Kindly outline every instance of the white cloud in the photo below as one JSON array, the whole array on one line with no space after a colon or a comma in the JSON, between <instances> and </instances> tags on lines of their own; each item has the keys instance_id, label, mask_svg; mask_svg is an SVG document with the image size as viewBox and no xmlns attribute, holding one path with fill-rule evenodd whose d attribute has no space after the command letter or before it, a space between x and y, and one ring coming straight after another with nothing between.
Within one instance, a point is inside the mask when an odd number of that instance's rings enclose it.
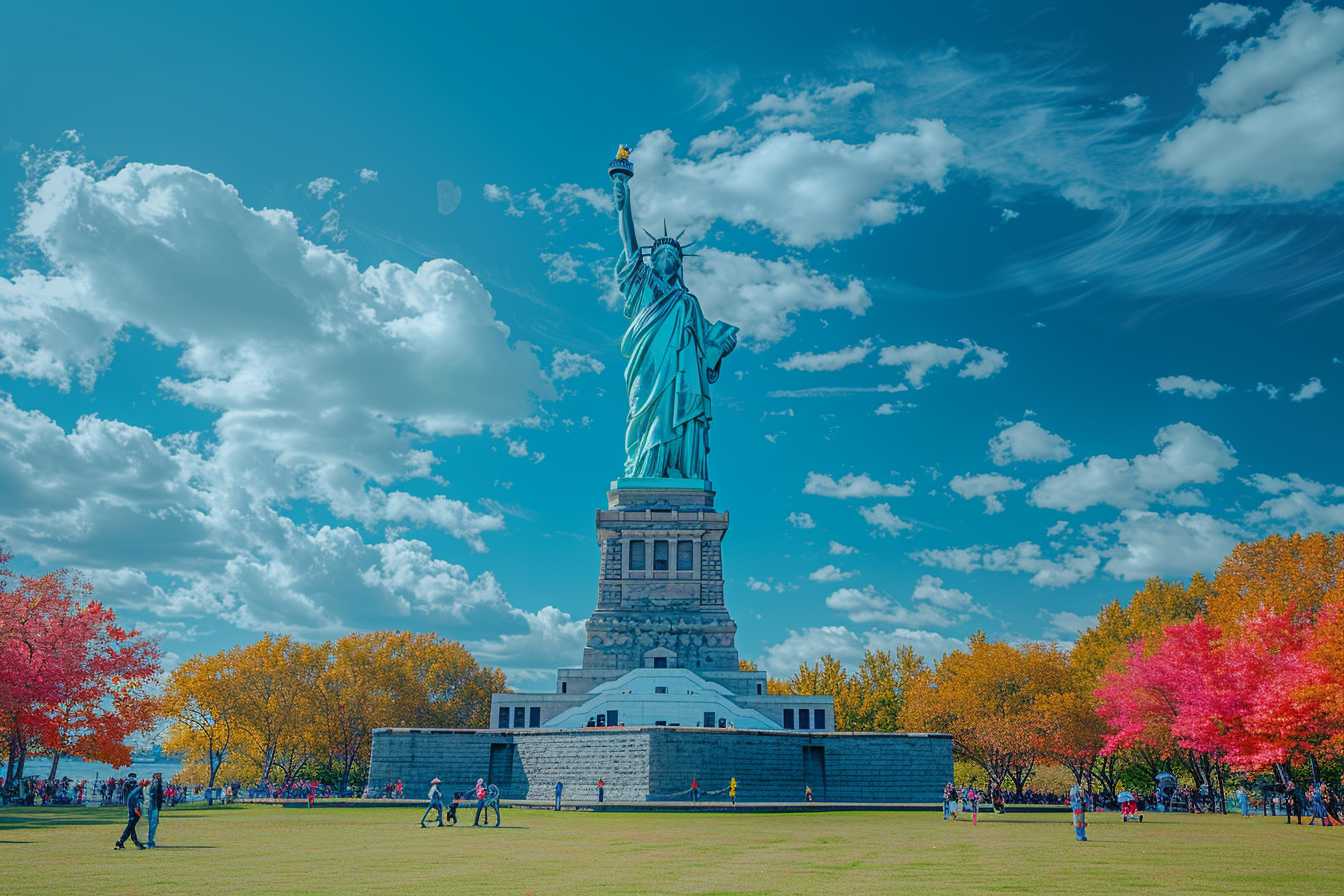
<instances>
[{"instance_id":1,"label":"white cloud","mask_svg":"<svg viewBox=\"0 0 1344 896\"><path fill-rule=\"evenodd\" d=\"M965 499L984 498L985 513L992 515L1003 511L1004 507L999 495L1005 492L1018 490L1026 487L1022 481L1000 474L979 474L975 475L959 475L952 478L949 483L951 490Z\"/></svg>"},{"instance_id":2,"label":"white cloud","mask_svg":"<svg viewBox=\"0 0 1344 896\"><path fill-rule=\"evenodd\" d=\"M1224 472L1237 465L1234 450L1220 438L1187 421L1161 428L1153 439L1160 452L1127 459L1101 455L1091 457L1043 480L1031 493L1030 502L1039 507L1077 512L1099 504L1106 504L1125 509L1141 508L1184 485L1217 483Z\"/></svg>"},{"instance_id":3,"label":"white cloud","mask_svg":"<svg viewBox=\"0 0 1344 896\"><path fill-rule=\"evenodd\" d=\"M1008 208L1001 208L1001 221L1008 222L1014 220L1020 217L1020 213L1014 209Z\"/></svg>"},{"instance_id":4,"label":"white cloud","mask_svg":"<svg viewBox=\"0 0 1344 896\"><path fill-rule=\"evenodd\" d=\"M804 494L843 499L862 499L885 496L896 497L906 497L912 492L913 480L898 484L894 483L883 483L864 473L842 475L838 481L829 475L814 472L808 472L803 489Z\"/></svg>"},{"instance_id":5,"label":"white cloud","mask_svg":"<svg viewBox=\"0 0 1344 896\"><path fill-rule=\"evenodd\" d=\"M962 613L976 613L987 616L989 611L976 603L970 594L961 590L945 586L942 579L925 573L917 582L911 595L914 600L929 603L944 610Z\"/></svg>"},{"instance_id":6,"label":"white cloud","mask_svg":"<svg viewBox=\"0 0 1344 896\"><path fill-rule=\"evenodd\" d=\"M850 587L840 588L826 598L826 607L846 615L850 621L865 624L871 623L910 626L949 627L966 618L964 613L951 613L926 599L912 607L904 606L883 595L870 585L861 589Z\"/></svg>"},{"instance_id":7,"label":"white cloud","mask_svg":"<svg viewBox=\"0 0 1344 896\"><path fill-rule=\"evenodd\" d=\"M964 360L971 358L959 371L958 376L975 379L985 379L1007 367L1006 353L986 346L981 346L968 339L962 339L958 346L943 346L928 341L909 345L884 347L879 354L878 364L885 366L905 367L906 382L914 389L923 389L926 376L932 369L961 365Z\"/></svg>"},{"instance_id":8,"label":"white cloud","mask_svg":"<svg viewBox=\"0 0 1344 896\"><path fill-rule=\"evenodd\" d=\"M799 259L787 257L773 260L706 247L697 257L689 260L686 275L689 287L697 295L708 318L724 320L740 327L745 337L760 346L773 344L794 332L794 317L801 311L819 312L841 310L860 317L871 307L871 299L862 282L854 278L839 282L812 269Z\"/></svg>"},{"instance_id":9,"label":"white cloud","mask_svg":"<svg viewBox=\"0 0 1344 896\"><path fill-rule=\"evenodd\" d=\"M1306 382L1299 389L1290 396L1291 401L1296 402L1300 402L1312 399L1324 392L1325 388L1318 377L1312 377Z\"/></svg>"},{"instance_id":10,"label":"white cloud","mask_svg":"<svg viewBox=\"0 0 1344 896\"><path fill-rule=\"evenodd\" d=\"M853 555L859 553L857 548L847 545L837 541L831 540L828 547L828 553L832 555L837 555L841 556L848 555Z\"/></svg>"},{"instance_id":11,"label":"white cloud","mask_svg":"<svg viewBox=\"0 0 1344 896\"><path fill-rule=\"evenodd\" d=\"M915 403L906 401L898 401L896 402L885 402L877 406L873 412L875 416L892 416L904 411L913 409L919 406Z\"/></svg>"},{"instance_id":12,"label":"white cloud","mask_svg":"<svg viewBox=\"0 0 1344 896\"><path fill-rule=\"evenodd\" d=\"M1263 7L1252 7L1242 4L1215 2L1205 6L1190 16L1188 30L1198 38L1202 38L1212 31L1220 29L1240 30L1250 24L1256 17L1269 14Z\"/></svg>"},{"instance_id":13,"label":"white cloud","mask_svg":"<svg viewBox=\"0 0 1344 896\"><path fill-rule=\"evenodd\" d=\"M1253 522L1273 521L1289 524L1304 530L1333 531L1344 529L1344 499L1344 488L1311 480L1293 472L1282 478L1261 474L1254 474L1243 481L1268 496L1248 518ZM1337 503L1329 503L1329 499L1335 499Z\"/></svg>"},{"instance_id":14,"label":"white cloud","mask_svg":"<svg viewBox=\"0 0 1344 896\"><path fill-rule=\"evenodd\" d=\"M588 373L597 374L603 373L605 369L603 362L589 355L570 351L562 348L555 351L552 357L550 375L553 380L561 381L571 379Z\"/></svg>"},{"instance_id":15,"label":"white cloud","mask_svg":"<svg viewBox=\"0 0 1344 896\"><path fill-rule=\"evenodd\" d=\"M584 211L608 214L612 211L611 199L607 191L566 182L559 185L547 197L534 188L521 193L515 193L507 186L491 183L484 184L482 195L489 202L504 205L506 215L522 218L530 211L537 214L545 220L570 217Z\"/></svg>"},{"instance_id":16,"label":"white cloud","mask_svg":"<svg viewBox=\"0 0 1344 896\"><path fill-rule=\"evenodd\" d=\"M314 198L319 199L323 199L334 189L338 186L338 181L330 177L322 176L314 179L308 183L306 188L309 194Z\"/></svg>"},{"instance_id":17,"label":"white cloud","mask_svg":"<svg viewBox=\"0 0 1344 896\"><path fill-rule=\"evenodd\" d=\"M688 150L689 154L701 159L708 158L721 151L734 148L742 142L742 135L733 126L727 126L693 138Z\"/></svg>"},{"instance_id":18,"label":"white cloud","mask_svg":"<svg viewBox=\"0 0 1344 896\"><path fill-rule=\"evenodd\" d=\"M772 576L764 580L749 576L745 582L749 590L764 593L783 593L793 589L785 583L776 581Z\"/></svg>"},{"instance_id":19,"label":"white cloud","mask_svg":"<svg viewBox=\"0 0 1344 896\"><path fill-rule=\"evenodd\" d=\"M808 577L810 581L832 583L846 580L855 576L857 572L844 570L832 564L827 564L810 573Z\"/></svg>"},{"instance_id":20,"label":"white cloud","mask_svg":"<svg viewBox=\"0 0 1344 896\"><path fill-rule=\"evenodd\" d=\"M234 189L216 178L179 166L130 164L107 176L86 167L57 164L24 197L19 235L41 256L45 272L26 270L0 284L0 370L68 387L71 379L91 388L129 330L137 330L177 353L179 374L159 383L161 392L213 416L214 432L158 438L143 428L94 417L82 417L68 433L41 414L0 402L0 488L6 496L0 522L8 543L40 564L79 567L106 585L112 597L160 616L216 615L235 626L319 636L370 626L421 626L509 609L495 578L437 558L425 542L402 534L408 526L436 528L483 552L486 534L504 528L504 516L431 491L440 459L428 448L438 438L509 429L554 394L532 346L513 342L483 286L459 263L439 258L412 269L388 262L360 270L351 257L304 239L291 212L249 209ZM299 523L284 514L301 502L374 531L393 526L379 542L348 526Z\"/></svg>"},{"instance_id":21,"label":"white cloud","mask_svg":"<svg viewBox=\"0 0 1344 896\"><path fill-rule=\"evenodd\" d=\"M744 147L726 150L699 161L675 157L675 143L667 130L645 134L631 154L637 173L637 197L642 215L702 234L716 218L735 225L764 227L784 244L804 248L853 236L864 230L888 224L915 209L903 198L921 186L940 192L949 168L961 161L962 143L938 120L913 120L910 133L879 133L867 144L851 144L838 140L821 140L804 132L778 132Z\"/></svg>"},{"instance_id":22,"label":"white cloud","mask_svg":"<svg viewBox=\"0 0 1344 896\"><path fill-rule=\"evenodd\" d=\"M561 253L540 253L540 260L547 265L546 275L549 282L554 283L576 282L580 280L583 262L569 251Z\"/></svg>"},{"instance_id":23,"label":"white cloud","mask_svg":"<svg viewBox=\"0 0 1344 896\"><path fill-rule=\"evenodd\" d=\"M892 512L889 503L883 502L867 508L860 508L859 513L868 524L883 534L894 536L902 532L913 528L913 524L903 519Z\"/></svg>"},{"instance_id":24,"label":"white cloud","mask_svg":"<svg viewBox=\"0 0 1344 896\"><path fill-rule=\"evenodd\" d=\"M1257 382L1256 387L1256 391L1267 395L1270 400L1276 399L1280 392L1279 387L1261 382Z\"/></svg>"},{"instance_id":25,"label":"white cloud","mask_svg":"<svg viewBox=\"0 0 1344 896\"><path fill-rule=\"evenodd\" d=\"M821 386L798 389L773 390L767 394L772 398L826 398L859 394L868 394L872 393L883 394L904 392L910 389L902 382L901 384L881 384L874 386Z\"/></svg>"},{"instance_id":26,"label":"white cloud","mask_svg":"<svg viewBox=\"0 0 1344 896\"><path fill-rule=\"evenodd\" d=\"M1156 387L1159 392L1169 393L1178 392L1188 398L1205 399L1213 399L1223 392L1229 391L1230 387L1209 379L1197 379L1187 375L1162 376L1156 380Z\"/></svg>"},{"instance_id":27,"label":"white cloud","mask_svg":"<svg viewBox=\"0 0 1344 896\"><path fill-rule=\"evenodd\" d=\"M1160 514L1148 511L1126 510L1115 525L1116 545L1108 554L1105 571L1117 578L1129 581L1139 581L1152 576L1185 577L1196 571L1212 572L1227 554L1247 534L1238 527L1202 513Z\"/></svg>"},{"instance_id":28,"label":"white cloud","mask_svg":"<svg viewBox=\"0 0 1344 896\"><path fill-rule=\"evenodd\" d=\"M1332 7L1317 8L1303 1L1290 5L1266 35L1233 46L1230 57L1214 79L1199 90L1205 108L1197 119L1160 144L1158 166L1191 178L1214 193L1269 188L1292 197L1310 197L1325 192L1344 178L1344 9Z\"/></svg>"},{"instance_id":29,"label":"white cloud","mask_svg":"<svg viewBox=\"0 0 1344 896\"><path fill-rule=\"evenodd\" d=\"M789 370L813 372L834 371L863 362L871 353L873 348L871 340L865 340L858 344L829 352L813 353L796 353L788 358L777 362L778 367Z\"/></svg>"},{"instance_id":30,"label":"white cloud","mask_svg":"<svg viewBox=\"0 0 1344 896\"><path fill-rule=\"evenodd\" d=\"M785 96L769 93L764 95L748 107L748 111L758 117L757 126L763 131L812 128L823 116L835 114L845 115L854 100L862 96L871 95L875 90L875 85L866 81L854 81L846 84L799 90Z\"/></svg>"},{"instance_id":31,"label":"white cloud","mask_svg":"<svg viewBox=\"0 0 1344 896\"><path fill-rule=\"evenodd\" d=\"M1139 110L1146 106L1146 98L1137 94L1129 94L1116 101L1116 104L1128 110Z\"/></svg>"},{"instance_id":32,"label":"white cloud","mask_svg":"<svg viewBox=\"0 0 1344 896\"><path fill-rule=\"evenodd\" d=\"M966 647L963 641L926 630L900 628L884 629L868 629L859 634L842 625L791 630L783 641L767 647L762 658L764 667L786 677L803 665L811 666L823 655L835 656L848 670L856 670L866 650L895 652L900 646L910 646L930 661L935 661L946 653Z\"/></svg>"},{"instance_id":33,"label":"white cloud","mask_svg":"<svg viewBox=\"0 0 1344 896\"><path fill-rule=\"evenodd\" d=\"M549 605L535 612L512 608L510 615L525 626L525 631L518 633L506 633L494 638L468 641L467 646L482 664L500 666L506 673L510 686L530 685L538 686L549 679L553 681L556 668L572 663L581 654L586 642L585 619L575 620L567 613Z\"/></svg>"},{"instance_id":34,"label":"white cloud","mask_svg":"<svg viewBox=\"0 0 1344 896\"><path fill-rule=\"evenodd\" d=\"M1030 575L1032 584L1038 587L1065 587L1089 580L1094 576L1101 560L1101 555L1092 547L1078 547L1053 559L1045 557L1039 545L1032 542L1022 542L1012 547L973 546L965 548L926 549L915 552L910 556L922 564L968 573L982 570Z\"/></svg>"},{"instance_id":35,"label":"white cloud","mask_svg":"<svg viewBox=\"0 0 1344 896\"><path fill-rule=\"evenodd\" d=\"M805 512L791 512L786 519L789 525L802 529L812 529L816 527L815 521L809 513Z\"/></svg>"},{"instance_id":36,"label":"white cloud","mask_svg":"<svg viewBox=\"0 0 1344 896\"><path fill-rule=\"evenodd\" d=\"M374 169L363 167L358 173L361 183L370 183L377 182L379 178L379 172Z\"/></svg>"},{"instance_id":37,"label":"white cloud","mask_svg":"<svg viewBox=\"0 0 1344 896\"><path fill-rule=\"evenodd\" d=\"M990 458L995 465L1002 466L1018 461L1042 462L1067 460L1072 454L1071 444L1060 436L1047 430L1033 420L1023 420L1005 428L989 440L988 447Z\"/></svg>"}]
</instances>

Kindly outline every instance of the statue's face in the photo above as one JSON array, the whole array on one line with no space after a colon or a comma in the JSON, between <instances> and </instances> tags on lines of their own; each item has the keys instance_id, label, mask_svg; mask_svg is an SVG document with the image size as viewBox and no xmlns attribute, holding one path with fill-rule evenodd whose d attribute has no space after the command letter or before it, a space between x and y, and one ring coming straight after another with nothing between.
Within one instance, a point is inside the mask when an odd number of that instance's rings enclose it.
<instances>
[{"instance_id":1,"label":"statue's face","mask_svg":"<svg viewBox=\"0 0 1344 896\"><path fill-rule=\"evenodd\" d=\"M681 272L681 259L679 253L673 248L669 246L660 246L652 256L651 263L654 270L665 280L671 280Z\"/></svg>"}]
</instances>

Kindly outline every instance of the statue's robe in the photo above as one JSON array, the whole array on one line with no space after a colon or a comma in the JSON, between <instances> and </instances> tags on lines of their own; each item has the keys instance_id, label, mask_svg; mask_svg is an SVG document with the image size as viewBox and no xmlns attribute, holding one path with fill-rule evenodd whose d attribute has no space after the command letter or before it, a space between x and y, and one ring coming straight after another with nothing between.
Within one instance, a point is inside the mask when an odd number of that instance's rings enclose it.
<instances>
[{"instance_id":1,"label":"statue's robe","mask_svg":"<svg viewBox=\"0 0 1344 896\"><path fill-rule=\"evenodd\" d=\"M726 343L737 330L722 324L708 325L696 297L679 284L667 283L637 254L633 257L623 254L617 266L617 276L628 324L620 346L626 359L625 378L628 400L625 477L708 479L709 429L712 417L709 385L717 380Z\"/></svg>"}]
</instances>

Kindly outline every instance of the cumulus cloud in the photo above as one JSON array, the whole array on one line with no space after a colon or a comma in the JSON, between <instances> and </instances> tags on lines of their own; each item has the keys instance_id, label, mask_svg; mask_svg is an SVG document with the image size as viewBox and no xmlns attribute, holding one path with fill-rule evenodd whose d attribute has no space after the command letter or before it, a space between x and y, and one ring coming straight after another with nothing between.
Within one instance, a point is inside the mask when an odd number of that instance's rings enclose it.
<instances>
[{"instance_id":1,"label":"cumulus cloud","mask_svg":"<svg viewBox=\"0 0 1344 896\"><path fill-rule=\"evenodd\" d=\"M1256 392L1263 393L1267 395L1270 400L1275 400L1278 396L1280 391L1279 387L1261 382L1257 382L1256 387Z\"/></svg>"},{"instance_id":2,"label":"cumulus cloud","mask_svg":"<svg viewBox=\"0 0 1344 896\"><path fill-rule=\"evenodd\" d=\"M1241 528L1203 513L1162 514L1138 510L1125 510L1115 525L1116 545L1110 552L1104 570L1117 578L1129 581L1143 580L1152 576L1185 577L1196 571L1212 572L1232 548L1248 534Z\"/></svg>"},{"instance_id":3,"label":"cumulus cloud","mask_svg":"<svg viewBox=\"0 0 1344 896\"><path fill-rule=\"evenodd\" d=\"M901 647L908 646L929 660L935 661L945 654L966 647L964 641L927 630L896 627L889 629L869 629L856 633L844 625L811 627L790 631L785 639L767 647L762 657L764 668L787 676L802 666L812 667L822 655L835 656L847 669L856 670L866 650L894 652Z\"/></svg>"},{"instance_id":4,"label":"cumulus cloud","mask_svg":"<svg viewBox=\"0 0 1344 896\"><path fill-rule=\"evenodd\" d=\"M1252 7L1242 4L1215 2L1207 5L1191 15L1189 19L1189 31L1197 38L1202 38L1212 31L1221 29L1238 30L1243 29L1259 16L1268 14L1268 10L1262 7Z\"/></svg>"},{"instance_id":5,"label":"cumulus cloud","mask_svg":"<svg viewBox=\"0 0 1344 896\"><path fill-rule=\"evenodd\" d=\"M1291 401L1296 402L1306 401L1316 397L1325 391L1325 388L1318 377L1312 377L1290 396Z\"/></svg>"},{"instance_id":6,"label":"cumulus cloud","mask_svg":"<svg viewBox=\"0 0 1344 896\"><path fill-rule=\"evenodd\" d=\"M1043 480L1031 491L1030 502L1039 507L1077 512L1099 504L1107 504L1124 509L1142 508L1185 485L1217 483L1225 471L1236 466L1235 452L1224 440L1187 421L1160 428L1154 439L1159 452L1127 459L1101 455L1091 457Z\"/></svg>"},{"instance_id":7,"label":"cumulus cloud","mask_svg":"<svg viewBox=\"0 0 1344 896\"><path fill-rule=\"evenodd\" d=\"M563 348L555 351L552 357L550 375L552 379L561 381L571 379L588 373L597 374L603 373L605 369L603 362L592 356L585 354L573 352Z\"/></svg>"},{"instance_id":8,"label":"cumulus cloud","mask_svg":"<svg viewBox=\"0 0 1344 896\"><path fill-rule=\"evenodd\" d=\"M1344 42L1344 9L1337 7L1318 8L1302 1L1290 5L1266 34L1232 47L1229 59L1212 81L1199 89L1205 107L1199 116L1160 145L1157 163L1166 170L1192 178L1209 191L1221 193L1237 190L1271 189L1291 197L1313 197L1329 189L1344 179Z\"/></svg>"},{"instance_id":9,"label":"cumulus cloud","mask_svg":"<svg viewBox=\"0 0 1344 896\"><path fill-rule=\"evenodd\" d=\"M859 513L865 521L879 533L894 536L913 528L913 524L893 513L889 503L884 502L865 508L860 508Z\"/></svg>"},{"instance_id":10,"label":"cumulus cloud","mask_svg":"<svg viewBox=\"0 0 1344 896\"><path fill-rule=\"evenodd\" d=\"M845 614L850 621L865 624L871 623L907 626L923 626L943 628L956 624L965 615L950 612L926 599L912 606L905 606L880 593L870 585L861 589L850 587L840 588L827 597L826 604L829 609Z\"/></svg>"},{"instance_id":11,"label":"cumulus cloud","mask_svg":"<svg viewBox=\"0 0 1344 896\"><path fill-rule=\"evenodd\" d=\"M1098 619L1097 615L1083 615L1070 611L1060 611L1047 614L1045 618L1047 623L1047 634L1056 638L1074 639L1097 624Z\"/></svg>"},{"instance_id":12,"label":"cumulus cloud","mask_svg":"<svg viewBox=\"0 0 1344 896\"><path fill-rule=\"evenodd\" d=\"M379 178L379 172L374 169L363 167L358 173L361 183L370 183L377 182Z\"/></svg>"},{"instance_id":13,"label":"cumulus cloud","mask_svg":"<svg viewBox=\"0 0 1344 896\"><path fill-rule=\"evenodd\" d=\"M959 475L952 478L949 483L949 488L964 499L984 498L985 513L992 515L1003 511L1004 507L999 495L1005 492L1019 490L1026 486L1022 481L1000 474L979 474L975 475Z\"/></svg>"},{"instance_id":14,"label":"cumulus cloud","mask_svg":"<svg viewBox=\"0 0 1344 896\"><path fill-rule=\"evenodd\" d=\"M843 581L853 577L857 574L853 571L843 570L833 564L827 564L810 573L808 577L811 581L829 583Z\"/></svg>"},{"instance_id":15,"label":"cumulus cloud","mask_svg":"<svg viewBox=\"0 0 1344 896\"><path fill-rule=\"evenodd\" d=\"M839 370L862 362L870 355L873 349L871 340L865 340L858 344L828 352L812 353L800 352L777 362L777 366L789 370L813 372L827 372Z\"/></svg>"},{"instance_id":16,"label":"cumulus cloud","mask_svg":"<svg viewBox=\"0 0 1344 896\"><path fill-rule=\"evenodd\" d=\"M813 127L825 116L833 114L845 114L855 99L874 93L875 84L865 81L853 81L845 84L798 90L786 95L767 93L749 106L748 111L757 117L757 127L764 131Z\"/></svg>"},{"instance_id":17,"label":"cumulus cloud","mask_svg":"<svg viewBox=\"0 0 1344 896\"><path fill-rule=\"evenodd\" d=\"M964 548L926 549L915 552L911 555L918 563L967 573L978 571L1006 572L1029 575L1031 583L1038 587L1067 587L1093 578L1102 560L1100 553L1092 547L1083 546L1059 554L1053 559L1045 556L1040 546L1032 542L1022 542L1012 547L974 546Z\"/></svg>"},{"instance_id":18,"label":"cumulus cloud","mask_svg":"<svg viewBox=\"0 0 1344 896\"><path fill-rule=\"evenodd\" d=\"M961 160L962 144L939 120L914 120L911 131L879 133L867 144L852 144L839 140L820 140L810 134L795 131L774 133L746 146L729 148L701 160L679 158L670 131L645 133L631 154L638 174L638 210L652 220L667 220L702 234L716 218L738 226L756 226L769 231L782 243L806 249L889 223L915 210L906 198L918 187L941 191L949 169Z\"/></svg>"},{"instance_id":19,"label":"cumulus cloud","mask_svg":"<svg viewBox=\"0 0 1344 896\"><path fill-rule=\"evenodd\" d=\"M73 380L91 388L127 332L136 330L177 353L178 374L159 383L163 394L212 415L213 433L160 437L120 421L84 416L68 431L39 413L0 401L0 488L6 495L0 526L11 546L42 564L79 566L120 600L160 616L214 614L239 627L321 636L365 626L424 625L509 611L495 578L436 557L426 543L403 533L410 526L440 530L483 552L487 535L504 527L503 515L433 491L439 459L429 447L438 438L509 429L554 393L533 348L512 340L481 283L459 263L438 258L413 269L386 262L361 270L350 257L304 239L291 212L248 208L234 189L218 179L180 166L130 164L109 176L84 166L55 163L24 198L19 232L45 266L0 282L0 370L68 388ZM285 514L304 501L320 513L364 526L303 524ZM365 534L390 527L380 541Z\"/></svg>"},{"instance_id":20,"label":"cumulus cloud","mask_svg":"<svg viewBox=\"0 0 1344 896\"><path fill-rule=\"evenodd\" d=\"M511 687L527 686L537 687L554 678L556 668L572 663L581 654L586 642L585 619L574 620L568 613L548 605L535 612L513 608L510 613L513 623L525 626L522 632L507 632L494 638L469 641L467 646L482 664L501 666Z\"/></svg>"},{"instance_id":21,"label":"cumulus cloud","mask_svg":"<svg viewBox=\"0 0 1344 896\"><path fill-rule=\"evenodd\" d=\"M905 368L905 380L913 389L923 389L928 372L936 368L961 366L958 375L965 378L985 379L1007 367L1007 356L1005 352L975 343L968 339L962 339L957 346L945 346L927 341L909 345L884 347L879 354L878 363L884 366L896 366Z\"/></svg>"},{"instance_id":22,"label":"cumulus cloud","mask_svg":"<svg viewBox=\"0 0 1344 896\"><path fill-rule=\"evenodd\" d=\"M857 548L850 546L834 540L830 540L828 548L828 553L832 555L853 555L859 552Z\"/></svg>"},{"instance_id":23,"label":"cumulus cloud","mask_svg":"<svg viewBox=\"0 0 1344 896\"><path fill-rule=\"evenodd\" d=\"M773 344L794 332L794 318L800 312L846 311L853 316L862 316L871 305L871 297L862 282L854 277L842 282L817 272L797 258L764 259L748 254L737 253L706 247L688 265L688 284L699 299L709 319L721 319L739 326L747 340L760 346Z\"/></svg>"},{"instance_id":24,"label":"cumulus cloud","mask_svg":"<svg viewBox=\"0 0 1344 896\"><path fill-rule=\"evenodd\" d=\"M898 497L908 496L913 488L913 480L902 483L883 483L865 473L843 475L838 480L828 475L815 472L808 472L803 489L804 494L843 499L862 499L885 496Z\"/></svg>"},{"instance_id":25,"label":"cumulus cloud","mask_svg":"<svg viewBox=\"0 0 1344 896\"><path fill-rule=\"evenodd\" d=\"M1301 530L1330 531L1344 529L1344 487L1324 484L1292 472L1281 478L1258 473L1243 480L1259 492L1268 496L1249 517L1250 522L1272 522L1291 525Z\"/></svg>"},{"instance_id":26,"label":"cumulus cloud","mask_svg":"<svg viewBox=\"0 0 1344 896\"><path fill-rule=\"evenodd\" d=\"M808 512L790 512L786 519L789 525L801 529L814 529L816 526L815 520Z\"/></svg>"},{"instance_id":27,"label":"cumulus cloud","mask_svg":"<svg viewBox=\"0 0 1344 896\"><path fill-rule=\"evenodd\" d=\"M1003 429L989 440L988 447L990 458L995 465L1002 466L1019 461L1038 462L1067 460L1072 454L1071 443L1032 420L1022 420Z\"/></svg>"},{"instance_id":28,"label":"cumulus cloud","mask_svg":"<svg viewBox=\"0 0 1344 896\"><path fill-rule=\"evenodd\" d=\"M306 189L311 196L316 199L323 199L333 190L338 186L338 181L330 177L322 176L314 179L308 183Z\"/></svg>"},{"instance_id":29,"label":"cumulus cloud","mask_svg":"<svg viewBox=\"0 0 1344 896\"><path fill-rule=\"evenodd\" d=\"M1159 392L1169 393L1177 392L1188 398L1205 399L1212 399L1231 388L1210 379L1197 379L1187 375L1162 376L1156 380L1156 387Z\"/></svg>"}]
</instances>

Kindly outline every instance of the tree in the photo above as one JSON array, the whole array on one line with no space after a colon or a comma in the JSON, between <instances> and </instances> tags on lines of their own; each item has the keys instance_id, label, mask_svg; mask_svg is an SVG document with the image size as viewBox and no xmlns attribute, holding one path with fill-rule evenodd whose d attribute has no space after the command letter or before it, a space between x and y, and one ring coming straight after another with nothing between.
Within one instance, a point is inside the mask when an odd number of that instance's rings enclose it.
<instances>
[{"instance_id":1,"label":"tree","mask_svg":"<svg viewBox=\"0 0 1344 896\"><path fill-rule=\"evenodd\" d=\"M6 781L22 777L30 749L47 750L52 756L51 777L65 754L116 761L130 758L125 739L151 722L152 704L144 690L158 670L158 650L152 643L117 626L112 611L91 600L91 586L63 570L36 577L15 577L5 566L9 556L0 551L0 720L5 725L9 749Z\"/></svg>"},{"instance_id":2,"label":"tree","mask_svg":"<svg viewBox=\"0 0 1344 896\"><path fill-rule=\"evenodd\" d=\"M1308 624L1314 620L1327 595L1339 586L1344 565L1344 533L1333 534L1314 533L1307 535L1271 536L1258 542L1237 544L1222 562L1213 583L1213 593L1209 603L1209 619L1218 626L1235 625L1262 607L1282 609L1292 608L1296 624Z\"/></svg>"},{"instance_id":3,"label":"tree","mask_svg":"<svg viewBox=\"0 0 1344 896\"><path fill-rule=\"evenodd\" d=\"M164 747L168 752L181 753L190 760L205 761L207 773L206 785L214 788L218 773L232 746L236 727L236 714L233 690L234 672L228 661L228 654L222 653L208 656L195 656L180 664L170 676L164 699L164 711L172 721L166 734Z\"/></svg>"},{"instance_id":4,"label":"tree","mask_svg":"<svg viewBox=\"0 0 1344 896\"><path fill-rule=\"evenodd\" d=\"M970 637L967 650L950 652L939 661L932 674L917 676L911 684L900 722L907 729L945 731L953 735L954 754L983 768L991 791L1001 788L1004 780L1012 774L1018 797L1040 752L1036 708L1043 696L1065 690L1067 679L1065 654L1053 645L1027 645L1020 647L988 640L981 632Z\"/></svg>"}]
</instances>

